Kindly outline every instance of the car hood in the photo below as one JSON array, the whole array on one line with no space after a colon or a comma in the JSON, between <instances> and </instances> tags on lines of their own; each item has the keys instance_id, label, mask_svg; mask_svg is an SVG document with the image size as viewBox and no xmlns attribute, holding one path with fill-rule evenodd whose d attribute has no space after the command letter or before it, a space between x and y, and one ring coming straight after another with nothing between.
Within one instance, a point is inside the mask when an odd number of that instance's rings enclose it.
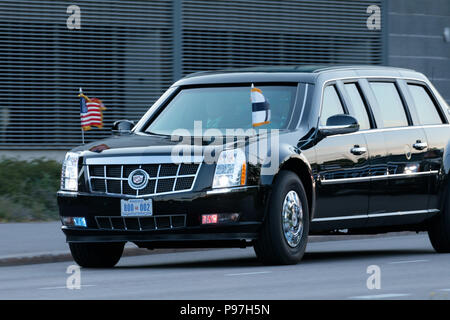
<instances>
[{"instance_id":1,"label":"car hood","mask_svg":"<svg viewBox=\"0 0 450 320\"><path fill-rule=\"evenodd\" d=\"M213 149L219 150L230 149L238 146L247 148L250 144L257 143L261 143L261 139L267 139L267 134L248 137L238 137L232 142L213 140L198 138L194 145L190 139L174 139L170 136L160 135L134 134L121 136L112 136L108 138L83 145L73 149L72 152L80 152L82 157L86 159L94 158L134 156L136 157L153 155L156 156L170 156L176 146L180 146L191 155L203 155L206 147L210 147L209 152ZM280 141L285 142L289 141L289 145L296 145L294 140L298 140L298 132L295 135L297 139L292 139L293 131L279 131L280 137Z\"/></svg>"},{"instance_id":2,"label":"car hood","mask_svg":"<svg viewBox=\"0 0 450 320\"><path fill-rule=\"evenodd\" d=\"M183 146L184 150L189 150L196 154L202 154L204 148L208 146L224 149L232 146L237 143L219 143L200 138L194 144L188 139L183 139L177 140L169 136L161 135L153 135L131 134L124 136L112 136L108 138L83 145L73 149L72 152L80 152L84 158L100 158L105 157L128 156L168 155L170 156L175 146ZM241 138L237 140L247 146L250 139Z\"/></svg>"}]
</instances>

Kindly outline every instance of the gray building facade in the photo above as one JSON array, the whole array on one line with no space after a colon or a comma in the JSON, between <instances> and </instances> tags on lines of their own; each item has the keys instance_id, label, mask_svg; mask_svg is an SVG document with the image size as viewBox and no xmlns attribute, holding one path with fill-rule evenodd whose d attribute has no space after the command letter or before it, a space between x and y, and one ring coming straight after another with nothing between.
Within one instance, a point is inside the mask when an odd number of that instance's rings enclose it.
<instances>
[{"instance_id":1,"label":"gray building facade","mask_svg":"<svg viewBox=\"0 0 450 320\"><path fill-rule=\"evenodd\" d=\"M444 97L450 106L450 0L390 0L386 1L388 12L387 24L385 30L388 36L388 40L384 49L387 54L386 65L410 68L426 74Z\"/></svg>"},{"instance_id":2,"label":"gray building facade","mask_svg":"<svg viewBox=\"0 0 450 320\"><path fill-rule=\"evenodd\" d=\"M101 98L107 109L104 113L105 130L94 129L86 133L86 140L90 141L107 136L112 122L119 119L137 120L171 83L190 73L199 71L267 65L332 64L368 64L407 67L423 72L431 78L446 100L450 103L450 42L445 36L446 28L450 28L450 0L300 0L280 1L258 0L217 0L89 1L45 1L19 0L0 2L0 155L17 155L46 156L60 158L64 151L81 143L78 92L80 86L89 97Z\"/></svg>"}]
</instances>

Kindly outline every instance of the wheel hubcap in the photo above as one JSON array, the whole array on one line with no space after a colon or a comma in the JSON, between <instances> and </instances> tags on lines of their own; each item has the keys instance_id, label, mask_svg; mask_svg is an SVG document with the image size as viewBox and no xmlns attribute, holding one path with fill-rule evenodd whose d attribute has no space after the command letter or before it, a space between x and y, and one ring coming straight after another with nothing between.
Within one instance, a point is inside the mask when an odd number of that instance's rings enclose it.
<instances>
[{"instance_id":1,"label":"wheel hubcap","mask_svg":"<svg viewBox=\"0 0 450 320\"><path fill-rule=\"evenodd\" d=\"M296 191L291 190L287 194L284 200L282 209L283 229L284 235L287 242L290 247L296 247L300 243L302 235L303 229L303 213L301 203L298 195Z\"/></svg>"}]
</instances>

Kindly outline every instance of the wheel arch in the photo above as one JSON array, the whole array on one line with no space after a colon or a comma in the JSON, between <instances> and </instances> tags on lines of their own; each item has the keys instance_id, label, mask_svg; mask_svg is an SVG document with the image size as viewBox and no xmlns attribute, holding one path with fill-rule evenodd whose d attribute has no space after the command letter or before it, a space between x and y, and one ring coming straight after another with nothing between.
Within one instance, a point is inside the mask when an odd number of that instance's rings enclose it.
<instances>
[{"instance_id":1,"label":"wheel arch","mask_svg":"<svg viewBox=\"0 0 450 320\"><path fill-rule=\"evenodd\" d=\"M311 167L309 163L305 157L301 154L293 154L295 155L290 155L284 158L281 162L276 173L271 177L270 181L266 181L266 184L272 184L276 179L280 171L284 170L288 170L293 172L299 177L303 184L308 200L308 205L310 213L310 221L314 217L316 197L315 199L315 185L314 178Z\"/></svg>"}]
</instances>

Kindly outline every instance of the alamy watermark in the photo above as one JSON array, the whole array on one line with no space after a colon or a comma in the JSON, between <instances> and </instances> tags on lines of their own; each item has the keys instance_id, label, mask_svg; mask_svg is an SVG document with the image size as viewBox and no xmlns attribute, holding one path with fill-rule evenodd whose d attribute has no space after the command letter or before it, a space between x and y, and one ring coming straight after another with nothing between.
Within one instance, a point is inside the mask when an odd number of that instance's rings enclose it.
<instances>
[{"instance_id":1,"label":"alamy watermark","mask_svg":"<svg viewBox=\"0 0 450 320\"><path fill-rule=\"evenodd\" d=\"M81 289L81 268L77 265L71 265L67 267L66 273L70 275L66 278L66 288L71 290L76 289L78 290Z\"/></svg>"},{"instance_id":2,"label":"alamy watermark","mask_svg":"<svg viewBox=\"0 0 450 320\"><path fill-rule=\"evenodd\" d=\"M367 28L370 30L381 30L381 10L379 6L375 5L372 5L367 7L366 13L371 15L367 18L366 22Z\"/></svg>"},{"instance_id":3,"label":"alamy watermark","mask_svg":"<svg viewBox=\"0 0 450 320\"><path fill-rule=\"evenodd\" d=\"M372 290L377 289L377 290L381 289L381 268L377 265L371 265L367 267L366 273L370 275L366 281L366 285L369 290Z\"/></svg>"},{"instance_id":4,"label":"alamy watermark","mask_svg":"<svg viewBox=\"0 0 450 320\"><path fill-rule=\"evenodd\" d=\"M71 5L67 7L66 13L70 14L71 15L67 18L66 23L67 28L71 30L76 29L81 29L81 10L79 6L77 5Z\"/></svg>"},{"instance_id":5,"label":"alamy watermark","mask_svg":"<svg viewBox=\"0 0 450 320\"><path fill-rule=\"evenodd\" d=\"M366 25L369 30L381 30L381 8L377 5L371 5L367 7L366 12L369 16L366 21ZM66 21L67 28L71 30L77 29L81 29L81 8L77 5L71 5L67 7L66 13L69 15Z\"/></svg>"},{"instance_id":6,"label":"alamy watermark","mask_svg":"<svg viewBox=\"0 0 450 320\"><path fill-rule=\"evenodd\" d=\"M203 121L194 121L194 127L193 131L185 129L176 129L171 134L171 141L178 142L171 150L171 161L174 163L183 163L196 162L195 159L201 158L204 163L209 164L216 164L222 151L232 149L245 149L248 156L247 163L261 165L264 174L272 174L276 173L279 167L279 129L259 129L251 128L247 129L239 128L222 130L215 128L211 128L203 130Z\"/></svg>"}]
</instances>

